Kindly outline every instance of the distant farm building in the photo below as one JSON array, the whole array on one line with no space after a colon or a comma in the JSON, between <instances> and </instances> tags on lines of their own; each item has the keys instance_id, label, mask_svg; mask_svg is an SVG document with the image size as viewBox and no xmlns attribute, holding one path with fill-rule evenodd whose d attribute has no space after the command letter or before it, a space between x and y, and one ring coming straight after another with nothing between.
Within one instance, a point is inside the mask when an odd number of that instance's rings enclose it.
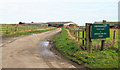
<instances>
[{"instance_id":1,"label":"distant farm building","mask_svg":"<svg viewBox=\"0 0 120 70\"><path fill-rule=\"evenodd\" d=\"M48 27L48 24L44 23L41 23L37 22L39 23L34 22L28 23L23 22L19 22L19 24L23 25L36 26L44 27Z\"/></svg>"},{"instance_id":2,"label":"distant farm building","mask_svg":"<svg viewBox=\"0 0 120 70\"><path fill-rule=\"evenodd\" d=\"M55 27L60 26L58 27L68 26L73 27L77 27L77 24L76 24L72 22L50 22L44 23L40 23L30 22L32 23L19 22L19 24L26 25L36 26L47 27Z\"/></svg>"},{"instance_id":3,"label":"distant farm building","mask_svg":"<svg viewBox=\"0 0 120 70\"><path fill-rule=\"evenodd\" d=\"M72 22L48 22L45 24L48 24L48 26L53 26L54 27L58 26L61 27L65 26L69 26L74 25L72 27L78 26L74 23Z\"/></svg>"},{"instance_id":4,"label":"distant farm building","mask_svg":"<svg viewBox=\"0 0 120 70\"><path fill-rule=\"evenodd\" d=\"M94 22L94 24L109 24L110 26L110 28L116 29L120 29L120 22L106 22L106 20L103 20L103 22ZM103 23L104 22L106 23Z\"/></svg>"}]
</instances>

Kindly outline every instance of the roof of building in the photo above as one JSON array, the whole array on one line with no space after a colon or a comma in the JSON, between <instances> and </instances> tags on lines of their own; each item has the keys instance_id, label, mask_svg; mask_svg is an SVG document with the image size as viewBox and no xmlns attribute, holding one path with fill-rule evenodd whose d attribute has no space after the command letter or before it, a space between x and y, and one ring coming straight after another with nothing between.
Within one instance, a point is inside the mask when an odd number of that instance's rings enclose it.
<instances>
[{"instance_id":1,"label":"roof of building","mask_svg":"<svg viewBox=\"0 0 120 70\"><path fill-rule=\"evenodd\" d=\"M21 22L24 24L63 24L72 23L74 22L68 21L70 22L45 22L47 23L39 22L33 22L29 23ZM74 23L74 24L75 24L76 23Z\"/></svg>"},{"instance_id":2,"label":"roof of building","mask_svg":"<svg viewBox=\"0 0 120 70\"><path fill-rule=\"evenodd\" d=\"M116 25L120 25L120 22L105 22L104 24ZM94 24L103 24L103 22L94 22Z\"/></svg>"},{"instance_id":3,"label":"roof of building","mask_svg":"<svg viewBox=\"0 0 120 70\"><path fill-rule=\"evenodd\" d=\"M24 24L47 24L45 23L39 22L35 22L31 23L21 22Z\"/></svg>"},{"instance_id":4,"label":"roof of building","mask_svg":"<svg viewBox=\"0 0 120 70\"><path fill-rule=\"evenodd\" d=\"M105 22L105 24L116 24L120 23L120 22ZM103 22L94 22L94 24L103 24Z\"/></svg>"},{"instance_id":5,"label":"roof of building","mask_svg":"<svg viewBox=\"0 0 120 70\"><path fill-rule=\"evenodd\" d=\"M72 23L74 22L69 21L71 22L47 22L47 24L63 24Z\"/></svg>"}]
</instances>

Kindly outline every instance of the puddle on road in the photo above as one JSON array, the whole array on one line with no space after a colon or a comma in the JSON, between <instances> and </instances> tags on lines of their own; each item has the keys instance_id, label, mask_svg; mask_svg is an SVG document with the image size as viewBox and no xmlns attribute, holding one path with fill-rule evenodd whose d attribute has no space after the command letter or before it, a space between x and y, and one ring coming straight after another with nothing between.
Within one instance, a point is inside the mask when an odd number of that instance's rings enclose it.
<instances>
[{"instance_id":1,"label":"puddle on road","mask_svg":"<svg viewBox=\"0 0 120 70\"><path fill-rule=\"evenodd\" d=\"M48 47L49 46L49 42L47 40L46 42L42 42L42 45Z\"/></svg>"},{"instance_id":2,"label":"puddle on road","mask_svg":"<svg viewBox=\"0 0 120 70\"><path fill-rule=\"evenodd\" d=\"M31 35L35 35L37 34L33 34Z\"/></svg>"},{"instance_id":3,"label":"puddle on road","mask_svg":"<svg viewBox=\"0 0 120 70\"><path fill-rule=\"evenodd\" d=\"M51 44L50 46L49 41L43 41L39 43L38 48L38 53L42 56L47 58L48 57L53 57L54 55L54 53L50 51Z\"/></svg>"}]
</instances>

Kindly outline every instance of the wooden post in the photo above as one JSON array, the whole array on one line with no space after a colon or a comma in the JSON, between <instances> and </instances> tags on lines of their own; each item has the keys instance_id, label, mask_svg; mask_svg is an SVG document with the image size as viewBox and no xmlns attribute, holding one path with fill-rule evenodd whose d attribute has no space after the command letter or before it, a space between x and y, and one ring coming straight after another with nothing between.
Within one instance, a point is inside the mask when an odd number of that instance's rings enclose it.
<instances>
[{"instance_id":1,"label":"wooden post","mask_svg":"<svg viewBox=\"0 0 120 70\"><path fill-rule=\"evenodd\" d=\"M87 51L91 53L92 51L91 47L91 43L90 32L90 27L91 23L86 23L86 45L85 49L87 49Z\"/></svg>"},{"instance_id":2,"label":"wooden post","mask_svg":"<svg viewBox=\"0 0 120 70\"><path fill-rule=\"evenodd\" d=\"M75 29L75 38L77 41L77 31Z\"/></svg>"},{"instance_id":3,"label":"wooden post","mask_svg":"<svg viewBox=\"0 0 120 70\"><path fill-rule=\"evenodd\" d=\"M115 40L116 32L116 30L114 30L113 40Z\"/></svg>"},{"instance_id":4,"label":"wooden post","mask_svg":"<svg viewBox=\"0 0 120 70\"><path fill-rule=\"evenodd\" d=\"M18 28L18 34L20 30L20 29L19 25Z\"/></svg>"},{"instance_id":5,"label":"wooden post","mask_svg":"<svg viewBox=\"0 0 120 70\"><path fill-rule=\"evenodd\" d=\"M114 30L113 41L114 45L115 44L116 32L116 30Z\"/></svg>"},{"instance_id":6,"label":"wooden post","mask_svg":"<svg viewBox=\"0 0 120 70\"><path fill-rule=\"evenodd\" d=\"M78 42L79 40L79 34L80 32L78 28L78 30Z\"/></svg>"},{"instance_id":7,"label":"wooden post","mask_svg":"<svg viewBox=\"0 0 120 70\"><path fill-rule=\"evenodd\" d=\"M15 33L17 31L17 27L15 27Z\"/></svg>"},{"instance_id":8,"label":"wooden post","mask_svg":"<svg viewBox=\"0 0 120 70\"><path fill-rule=\"evenodd\" d=\"M101 42L101 51L104 50L105 42L104 38ZM108 21L105 20L103 20L103 24L104 24Z\"/></svg>"},{"instance_id":9,"label":"wooden post","mask_svg":"<svg viewBox=\"0 0 120 70\"><path fill-rule=\"evenodd\" d=\"M75 30L73 31L74 33L75 36Z\"/></svg>"},{"instance_id":10,"label":"wooden post","mask_svg":"<svg viewBox=\"0 0 120 70\"><path fill-rule=\"evenodd\" d=\"M23 30L22 25L20 28L20 32Z\"/></svg>"},{"instance_id":11,"label":"wooden post","mask_svg":"<svg viewBox=\"0 0 120 70\"><path fill-rule=\"evenodd\" d=\"M6 35L8 35L8 27L6 27Z\"/></svg>"},{"instance_id":12,"label":"wooden post","mask_svg":"<svg viewBox=\"0 0 120 70\"><path fill-rule=\"evenodd\" d=\"M15 27L15 33L17 31L17 27Z\"/></svg>"},{"instance_id":13,"label":"wooden post","mask_svg":"<svg viewBox=\"0 0 120 70\"><path fill-rule=\"evenodd\" d=\"M101 51L104 50L105 42L105 40L102 40L101 43Z\"/></svg>"},{"instance_id":14,"label":"wooden post","mask_svg":"<svg viewBox=\"0 0 120 70\"><path fill-rule=\"evenodd\" d=\"M11 35L13 32L13 27L11 27Z\"/></svg>"},{"instance_id":15,"label":"wooden post","mask_svg":"<svg viewBox=\"0 0 120 70\"><path fill-rule=\"evenodd\" d=\"M77 33L79 31L77 30L76 30L76 40L78 40L77 36L78 37Z\"/></svg>"},{"instance_id":16,"label":"wooden post","mask_svg":"<svg viewBox=\"0 0 120 70\"><path fill-rule=\"evenodd\" d=\"M19 31L21 32L22 31L22 27L21 25L19 29L21 29Z\"/></svg>"},{"instance_id":17,"label":"wooden post","mask_svg":"<svg viewBox=\"0 0 120 70\"><path fill-rule=\"evenodd\" d=\"M72 28L71 30L71 36L73 33Z\"/></svg>"},{"instance_id":18,"label":"wooden post","mask_svg":"<svg viewBox=\"0 0 120 70\"><path fill-rule=\"evenodd\" d=\"M82 38L84 39L84 31L82 31ZM82 46L84 46L84 41L83 39L82 42Z\"/></svg>"},{"instance_id":19,"label":"wooden post","mask_svg":"<svg viewBox=\"0 0 120 70\"><path fill-rule=\"evenodd\" d=\"M25 33L27 29L27 26L23 26L25 27L25 31L24 29Z\"/></svg>"},{"instance_id":20,"label":"wooden post","mask_svg":"<svg viewBox=\"0 0 120 70\"><path fill-rule=\"evenodd\" d=\"M18 29L18 25L17 28L17 33L19 30Z\"/></svg>"},{"instance_id":21,"label":"wooden post","mask_svg":"<svg viewBox=\"0 0 120 70\"><path fill-rule=\"evenodd\" d=\"M76 29L75 31L75 40L77 40L77 38L76 35L77 37L76 33Z\"/></svg>"},{"instance_id":22,"label":"wooden post","mask_svg":"<svg viewBox=\"0 0 120 70\"><path fill-rule=\"evenodd\" d=\"M27 29L29 32L29 25Z\"/></svg>"},{"instance_id":23,"label":"wooden post","mask_svg":"<svg viewBox=\"0 0 120 70\"><path fill-rule=\"evenodd\" d=\"M74 30L72 30L72 35L74 35Z\"/></svg>"},{"instance_id":24,"label":"wooden post","mask_svg":"<svg viewBox=\"0 0 120 70\"><path fill-rule=\"evenodd\" d=\"M78 29L77 31L77 42L79 38L78 35Z\"/></svg>"}]
</instances>

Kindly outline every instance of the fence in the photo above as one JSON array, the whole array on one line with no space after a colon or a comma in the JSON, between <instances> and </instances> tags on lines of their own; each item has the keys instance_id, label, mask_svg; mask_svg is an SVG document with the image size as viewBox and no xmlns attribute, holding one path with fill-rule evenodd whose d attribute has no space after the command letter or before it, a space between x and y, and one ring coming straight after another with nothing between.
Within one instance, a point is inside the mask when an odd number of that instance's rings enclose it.
<instances>
[{"instance_id":1,"label":"fence","mask_svg":"<svg viewBox=\"0 0 120 70\"><path fill-rule=\"evenodd\" d=\"M85 29L77 29L71 30L73 29L68 28L71 34L72 35L76 38L75 39L79 41L80 40L82 40L82 46L81 47L86 50L89 51L91 50L91 45L90 32L90 24L92 23L86 23L86 25ZM80 36L81 36L81 37L80 38Z\"/></svg>"},{"instance_id":2,"label":"fence","mask_svg":"<svg viewBox=\"0 0 120 70\"><path fill-rule=\"evenodd\" d=\"M0 27L0 34L1 32L0 36L5 37L3 36L8 36L15 33L18 33L30 31L41 30L46 27L34 26L18 26L16 27L12 26L14 27L10 27L6 26L8 27Z\"/></svg>"},{"instance_id":3,"label":"fence","mask_svg":"<svg viewBox=\"0 0 120 70\"><path fill-rule=\"evenodd\" d=\"M75 39L79 41L81 38L82 42L82 46L84 46L84 42L85 38L84 37L85 33L85 29L81 30L79 29L75 29L73 30L69 28L69 30L71 34L72 35L76 38ZM81 34L82 31L82 36ZM80 37L81 36L83 37Z\"/></svg>"},{"instance_id":4,"label":"fence","mask_svg":"<svg viewBox=\"0 0 120 70\"><path fill-rule=\"evenodd\" d=\"M75 37L75 39L79 41L82 40L81 43L83 45L81 45L83 49L87 50L88 52L92 52L92 39L90 37L91 35L90 34L91 30L90 29L91 23L86 23L86 24L85 28L81 29L73 29L69 27L68 26L69 31L71 34L71 35ZM101 40L101 49L99 50L104 50L105 43L106 39L98 39ZM111 35L112 33L111 37L112 35L112 41L115 42L116 36L116 30L115 30L113 31L112 31ZM96 39L96 41L97 41L97 40Z\"/></svg>"}]
</instances>

